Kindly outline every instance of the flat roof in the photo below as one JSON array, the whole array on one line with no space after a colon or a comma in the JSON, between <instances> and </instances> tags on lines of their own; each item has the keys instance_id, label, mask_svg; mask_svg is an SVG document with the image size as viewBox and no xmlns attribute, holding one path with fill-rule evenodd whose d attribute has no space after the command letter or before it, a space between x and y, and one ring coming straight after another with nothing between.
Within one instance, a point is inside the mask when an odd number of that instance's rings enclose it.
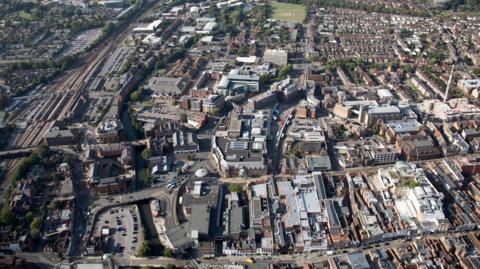
<instances>
[{"instance_id":1,"label":"flat roof","mask_svg":"<svg viewBox=\"0 0 480 269\"><path fill-rule=\"evenodd\" d=\"M198 231L201 234L205 235L209 235L210 221L210 212L209 205L205 204L193 204L192 206L191 213L189 230L190 232L194 231Z\"/></svg>"},{"instance_id":2,"label":"flat roof","mask_svg":"<svg viewBox=\"0 0 480 269\"><path fill-rule=\"evenodd\" d=\"M180 225L179 225L167 230L165 233L173 248L178 249L176 248L181 248L192 243L192 239L190 237L188 233L188 230L189 222L186 222Z\"/></svg>"},{"instance_id":3,"label":"flat roof","mask_svg":"<svg viewBox=\"0 0 480 269\"><path fill-rule=\"evenodd\" d=\"M317 192L317 194L319 199L326 199L327 197L324 183L322 174L320 173L312 173L314 182Z\"/></svg>"},{"instance_id":4,"label":"flat roof","mask_svg":"<svg viewBox=\"0 0 480 269\"><path fill-rule=\"evenodd\" d=\"M400 107L394 106L385 106L383 107L374 107L370 109L369 109L368 113L371 114L391 114L395 113L399 114L401 112L399 108Z\"/></svg>"},{"instance_id":5,"label":"flat roof","mask_svg":"<svg viewBox=\"0 0 480 269\"><path fill-rule=\"evenodd\" d=\"M240 132L241 130L242 124L242 120L234 118L231 118L229 124L229 126L228 131L233 132Z\"/></svg>"},{"instance_id":6,"label":"flat roof","mask_svg":"<svg viewBox=\"0 0 480 269\"><path fill-rule=\"evenodd\" d=\"M318 168L326 168L331 169L331 161L329 155L317 155L313 156L307 156L306 158L308 167L313 169Z\"/></svg>"},{"instance_id":7,"label":"flat roof","mask_svg":"<svg viewBox=\"0 0 480 269\"><path fill-rule=\"evenodd\" d=\"M77 264L76 267L78 269L102 269L104 268L103 264L99 263L88 263L84 264Z\"/></svg>"},{"instance_id":8,"label":"flat roof","mask_svg":"<svg viewBox=\"0 0 480 269\"><path fill-rule=\"evenodd\" d=\"M336 226L341 227L335 207L334 200L326 200L326 206L328 215L328 219L330 226Z\"/></svg>"},{"instance_id":9,"label":"flat roof","mask_svg":"<svg viewBox=\"0 0 480 269\"><path fill-rule=\"evenodd\" d=\"M244 207L233 207L231 210L230 214L229 225L229 229L230 233L240 233L242 230L243 225L244 227Z\"/></svg>"}]
</instances>

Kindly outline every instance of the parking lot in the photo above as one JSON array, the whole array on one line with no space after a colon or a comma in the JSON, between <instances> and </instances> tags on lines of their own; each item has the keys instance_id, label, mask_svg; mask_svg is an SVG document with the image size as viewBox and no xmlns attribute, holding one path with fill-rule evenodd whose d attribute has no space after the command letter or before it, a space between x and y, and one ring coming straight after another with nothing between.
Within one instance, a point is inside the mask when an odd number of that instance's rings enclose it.
<instances>
[{"instance_id":1,"label":"parking lot","mask_svg":"<svg viewBox=\"0 0 480 269\"><path fill-rule=\"evenodd\" d=\"M116 253L122 255L132 255L136 253L137 246L143 241L143 234L141 231L141 223L139 211L137 205L132 205L128 206L123 206L108 210L99 215L98 221L95 225L95 232L97 235L101 235L105 243L105 252Z\"/></svg>"}]
</instances>

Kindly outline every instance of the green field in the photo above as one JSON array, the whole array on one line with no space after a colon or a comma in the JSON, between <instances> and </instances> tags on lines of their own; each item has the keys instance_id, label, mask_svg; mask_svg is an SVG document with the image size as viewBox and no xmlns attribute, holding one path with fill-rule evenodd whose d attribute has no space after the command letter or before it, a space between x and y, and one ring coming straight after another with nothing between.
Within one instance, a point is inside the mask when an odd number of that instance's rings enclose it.
<instances>
[{"instance_id":1,"label":"green field","mask_svg":"<svg viewBox=\"0 0 480 269\"><path fill-rule=\"evenodd\" d=\"M32 21L33 19L33 18L32 14L29 13L23 10L22 9L19 13L18 11L18 15L23 19L28 21Z\"/></svg>"},{"instance_id":2,"label":"green field","mask_svg":"<svg viewBox=\"0 0 480 269\"><path fill-rule=\"evenodd\" d=\"M272 1L271 0L270 5L272 8L272 19L277 20L285 21L295 23L302 23L306 16L306 8L304 5L287 3Z\"/></svg>"}]
</instances>

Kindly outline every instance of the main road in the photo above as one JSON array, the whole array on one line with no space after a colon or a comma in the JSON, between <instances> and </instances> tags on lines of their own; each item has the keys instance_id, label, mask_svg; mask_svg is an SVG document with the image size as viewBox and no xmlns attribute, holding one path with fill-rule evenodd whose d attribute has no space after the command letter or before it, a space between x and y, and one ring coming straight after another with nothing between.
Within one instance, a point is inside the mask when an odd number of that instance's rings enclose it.
<instances>
[{"instance_id":1,"label":"main road","mask_svg":"<svg viewBox=\"0 0 480 269\"><path fill-rule=\"evenodd\" d=\"M343 248L335 251L330 255L326 255L325 252L316 252L308 254L288 255L274 255L256 256L255 258L257 262L262 263L268 262L269 263L292 263L302 267L304 263L317 263L327 260L325 259L341 256L350 253L363 252L377 250L383 250L387 248L403 246L412 244L415 241L410 241L403 239L397 239L393 240L390 240L368 246L362 247ZM244 263L247 257L243 256L224 256L211 260L202 260L202 263L209 264L210 267L219 267L227 262L234 263ZM421 236L421 239L428 240L439 240L445 238L449 238L456 237L468 234L468 232L441 232L434 234ZM476 234L477 231L471 232Z\"/></svg>"},{"instance_id":2,"label":"main road","mask_svg":"<svg viewBox=\"0 0 480 269\"><path fill-rule=\"evenodd\" d=\"M342 170L322 172L322 174L327 175L336 176L347 175L345 174L364 172L369 172L376 171L382 168L386 168L391 167L395 164L393 163L389 163L391 164L387 164L372 166L364 166L348 168ZM425 164L431 162L435 162L447 160L454 160L465 157L472 157L476 158L480 157L480 153L475 153L471 154L459 155L452 156L433 159L413 161L409 161L409 163L420 164Z\"/></svg>"}]
</instances>

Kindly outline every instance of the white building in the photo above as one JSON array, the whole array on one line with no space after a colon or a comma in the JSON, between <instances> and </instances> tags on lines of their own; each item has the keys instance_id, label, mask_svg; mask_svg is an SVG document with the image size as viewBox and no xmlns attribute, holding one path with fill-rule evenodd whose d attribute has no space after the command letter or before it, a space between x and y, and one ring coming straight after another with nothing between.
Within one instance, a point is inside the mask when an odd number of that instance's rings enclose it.
<instances>
[{"instance_id":1,"label":"white building","mask_svg":"<svg viewBox=\"0 0 480 269\"><path fill-rule=\"evenodd\" d=\"M274 49L266 49L264 53L264 62L268 63L272 63L279 66L283 66L288 64L288 53L286 50Z\"/></svg>"},{"instance_id":2,"label":"white building","mask_svg":"<svg viewBox=\"0 0 480 269\"><path fill-rule=\"evenodd\" d=\"M423 231L431 232L448 229L449 223L444 214L442 201L443 199L443 194L437 191L426 175L422 168L418 168L415 164L406 163L399 161L394 166L387 169L380 169L376 178L372 180L373 189L379 192L386 205L393 203L399 217L404 222L413 230L419 229Z\"/></svg>"},{"instance_id":3,"label":"white building","mask_svg":"<svg viewBox=\"0 0 480 269\"><path fill-rule=\"evenodd\" d=\"M132 31L135 34L151 34L158 30L162 22L162 20L158 19L160 20L156 20L147 25L135 27Z\"/></svg>"},{"instance_id":4,"label":"white building","mask_svg":"<svg viewBox=\"0 0 480 269\"><path fill-rule=\"evenodd\" d=\"M457 85L465 94L473 97L478 99L479 97L480 99L480 79L473 79L471 80L459 80Z\"/></svg>"}]
</instances>

